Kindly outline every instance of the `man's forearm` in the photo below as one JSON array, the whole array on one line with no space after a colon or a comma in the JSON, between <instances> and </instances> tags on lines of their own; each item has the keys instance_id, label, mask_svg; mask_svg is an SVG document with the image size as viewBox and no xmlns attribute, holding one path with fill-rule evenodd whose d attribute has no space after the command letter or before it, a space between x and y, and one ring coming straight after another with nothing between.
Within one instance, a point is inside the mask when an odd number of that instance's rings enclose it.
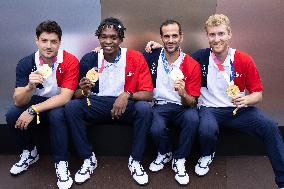
<instances>
[{"instance_id":1,"label":"man's forearm","mask_svg":"<svg viewBox=\"0 0 284 189\"><path fill-rule=\"evenodd\" d=\"M39 112L44 112L44 111L52 109L63 106L70 100L71 100L72 96L74 92L75 91L73 91L69 89L61 89L61 93L58 95L51 97L45 101L38 104L35 104L36 108Z\"/></svg>"},{"instance_id":2,"label":"man's forearm","mask_svg":"<svg viewBox=\"0 0 284 189\"><path fill-rule=\"evenodd\" d=\"M254 105L258 103L262 102L262 92L254 92L246 96L250 97L249 98L247 105Z\"/></svg>"},{"instance_id":3,"label":"man's forearm","mask_svg":"<svg viewBox=\"0 0 284 189\"><path fill-rule=\"evenodd\" d=\"M186 94L182 96L181 97L181 102L183 106L188 106L192 107L196 106L197 102L197 97L191 96Z\"/></svg>"},{"instance_id":4,"label":"man's forearm","mask_svg":"<svg viewBox=\"0 0 284 189\"><path fill-rule=\"evenodd\" d=\"M15 105L20 107L25 105L29 103L32 97L33 93L33 88L32 88L28 85L24 87L20 87L16 88L13 96L14 101Z\"/></svg>"},{"instance_id":5,"label":"man's forearm","mask_svg":"<svg viewBox=\"0 0 284 189\"><path fill-rule=\"evenodd\" d=\"M148 101L152 101L153 97L153 92L149 91L138 91L140 92L136 92L134 93L132 98L130 99L133 100L139 100Z\"/></svg>"}]
</instances>

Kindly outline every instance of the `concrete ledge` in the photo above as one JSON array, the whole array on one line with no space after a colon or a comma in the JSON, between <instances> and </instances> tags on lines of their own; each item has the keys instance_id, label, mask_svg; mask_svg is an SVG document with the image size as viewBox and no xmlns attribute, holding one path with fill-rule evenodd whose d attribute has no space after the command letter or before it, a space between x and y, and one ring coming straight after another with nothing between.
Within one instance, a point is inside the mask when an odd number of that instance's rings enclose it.
<instances>
[{"instance_id":1,"label":"concrete ledge","mask_svg":"<svg viewBox=\"0 0 284 189\"><path fill-rule=\"evenodd\" d=\"M128 125L112 124L101 124L103 125L89 126L89 137L93 145L93 148L96 154L100 155L123 156L128 156L130 152L131 148L132 138L132 127ZM266 154L264 146L261 140L256 137L245 134L229 129L221 129L218 143L217 148L217 155L228 156L251 155L264 155ZM15 154L19 153L15 145L13 138L10 133L8 127L4 124L0 124L0 154ZM44 126L34 131L34 137L41 154L50 154L50 149L48 131L47 127ZM156 153L154 145L149 135L148 139L149 138L145 154L148 155L152 155ZM198 154L198 142L196 141L193 147L192 154ZM74 154L74 149L71 142L70 143L71 153ZM284 133L284 127L279 127L283 136ZM177 137L177 132L174 132L174 139L176 135Z\"/></svg>"}]
</instances>

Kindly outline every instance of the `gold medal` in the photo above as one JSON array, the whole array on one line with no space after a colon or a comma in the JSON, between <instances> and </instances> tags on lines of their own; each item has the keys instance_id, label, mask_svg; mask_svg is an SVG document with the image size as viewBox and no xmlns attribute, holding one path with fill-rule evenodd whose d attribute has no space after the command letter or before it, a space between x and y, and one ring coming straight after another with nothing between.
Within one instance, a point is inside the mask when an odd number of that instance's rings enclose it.
<instances>
[{"instance_id":1,"label":"gold medal","mask_svg":"<svg viewBox=\"0 0 284 189\"><path fill-rule=\"evenodd\" d=\"M97 71L93 68L87 72L86 76L93 84L99 79L99 75Z\"/></svg>"},{"instance_id":2,"label":"gold medal","mask_svg":"<svg viewBox=\"0 0 284 189\"><path fill-rule=\"evenodd\" d=\"M236 85L229 85L226 91L226 92L229 97L234 97L238 95L240 91L238 86Z\"/></svg>"},{"instance_id":3,"label":"gold medal","mask_svg":"<svg viewBox=\"0 0 284 189\"><path fill-rule=\"evenodd\" d=\"M91 84L95 84L95 83L99 78L99 73L93 68L91 69L87 72L86 77L87 78L93 83ZM90 106L91 104L90 100L88 96L88 95L86 96L87 100L87 105ZM82 94L85 95L83 91L82 89Z\"/></svg>"},{"instance_id":4,"label":"gold medal","mask_svg":"<svg viewBox=\"0 0 284 189\"><path fill-rule=\"evenodd\" d=\"M50 68L48 64L44 64L38 67L38 73L40 73L44 79L48 78L52 73L52 69L51 66Z\"/></svg>"},{"instance_id":5,"label":"gold medal","mask_svg":"<svg viewBox=\"0 0 284 189\"><path fill-rule=\"evenodd\" d=\"M226 91L226 92L229 97L233 97L237 96L240 92L239 87L236 85L229 85ZM235 110L234 108L233 115L236 115L238 108L236 108Z\"/></svg>"}]
</instances>

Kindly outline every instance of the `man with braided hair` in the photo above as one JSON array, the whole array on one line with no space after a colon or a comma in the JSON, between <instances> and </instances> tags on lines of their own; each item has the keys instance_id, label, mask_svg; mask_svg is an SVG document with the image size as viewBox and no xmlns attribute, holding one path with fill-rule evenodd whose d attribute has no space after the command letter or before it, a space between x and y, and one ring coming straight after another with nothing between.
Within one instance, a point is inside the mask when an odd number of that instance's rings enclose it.
<instances>
[{"instance_id":1,"label":"man with braided hair","mask_svg":"<svg viewBox=\"0 0 284 189\"><path fill-rule=\"evenodd\" d=\"M98 53L94 52L90 52L83 57L80 62L80 79L79 86L75 93L76 99L69 102L65 107L65 112L75 147L80 158L84 159L84 163L75 175L75 182L79 184L83 183L90 177L97 165L97 161L91 145L88 141L86 129L85 121L90 121L94 124L115 120L124 123L133 123L133 138L132 151L129 160L128 167L135 181L140 185L144 185L148 183L148 176L140 163L144 150L148 131L151 124L152 115L150 103L145 101L151 101L153 96L152 92L153 88L150 73L146 62L142 54L136 51L129 49L119 47L124 38L125 28L119 19L113 18L106 18L100 24L96 32L98 38L102 49ZM98 79L96 82L96 77L91 77L98 74Z\"/></svg>"}]
</instances>

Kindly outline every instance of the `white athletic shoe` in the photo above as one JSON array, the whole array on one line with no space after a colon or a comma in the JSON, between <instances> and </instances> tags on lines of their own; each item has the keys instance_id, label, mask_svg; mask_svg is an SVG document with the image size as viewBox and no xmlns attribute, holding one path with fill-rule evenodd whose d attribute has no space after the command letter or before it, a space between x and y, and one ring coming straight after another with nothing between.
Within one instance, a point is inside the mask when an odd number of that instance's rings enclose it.
<instances>
[{"instance_id":1,"label":"white athletic shoe","mask_svg":"<svg viewBox=\"0 0 284 189\"><path fill-rule=\"evenodd\" d=\"M164 165L172 160L172 153L170 152L167 153L162 155L162 153L161 155L159 151L158 154L158 155L156 159L150 164L149 168L152 172L156 172L162 170L164 167Z\"/></svg>"},{"instance_id":2,"label":"white athletic shoe","mask_svg":"<svg viewBox=\"0 0 284 189\"><path fill-rule=\"evenodd\" d=\"M35 146L34 149L32 151L24 150L20 156L20 161L15 164L14 164L10 170L11 175L16 176L22 173L28 169L30 165L31 165L39 160L39 155Z\"/></svg>"},{"instance_id":3,"label":"white athletic shoe","mask_svg":"<svg viewBox=\"0 0 284 189\"><path fill-rule=\"evenodd\" d=\"M203 176L209 172L209 166L212 162L215 154L215 151L213 154L209 156L201 157L200 158L198 161L198 162L195 167L195 173L199 176Z\"/></svg>"},{"instance_id":4,"label":"white athletic shoe","mask_svg":"<svg viewBox=\"0 0 284 189\"><path fill-rule=\"evenodd\" d=\"M146 185L148 182L148 176L146 172L144 170L142 166L139 161L136 161L130 156L128 164L128 167L134 180L140 185Z\"/></svg>"},{"instance_id":5,"label":"white athletic shoe","mask_svg":"<svg viewBox=\"0 0 284 189\"><path fill-rule=\"evenodd\" d=\"M187 185L189 182L189 176L186 171L185 166L185 160L186 162L185 158L181 159L173 159L172 162L172 168L175 172L176 173L175 178L176 181L181 185Z\"/></svg>"},{"instance_id":6,"label":"white athletic shoe","mask_svg":"<svg viewBox=\"0 0 284 189\"><path fill-rule=\"evenodd\" d=\"M60 161L59 163L55 163L56 174L57 178L57 185L59 189L67 189L71 188L72 184L73 184L73 180L70 175L70 173L68 169L68 162L66 161Z\"/></svg>"},{"instance_id":7,"label":"white athletic shoe","mask_svg":"<svg viewBox=\"0 0 284 189\"><path fill-rule=\"evenodd\" d=\"M75 175L75 183L78 184L82 184L89 179L91 175L97 166L97 160L94 153L91 154L93 155L89 158L84 160L84 162L80 169L79 169Z\"/></svg>"}]
</instances>

